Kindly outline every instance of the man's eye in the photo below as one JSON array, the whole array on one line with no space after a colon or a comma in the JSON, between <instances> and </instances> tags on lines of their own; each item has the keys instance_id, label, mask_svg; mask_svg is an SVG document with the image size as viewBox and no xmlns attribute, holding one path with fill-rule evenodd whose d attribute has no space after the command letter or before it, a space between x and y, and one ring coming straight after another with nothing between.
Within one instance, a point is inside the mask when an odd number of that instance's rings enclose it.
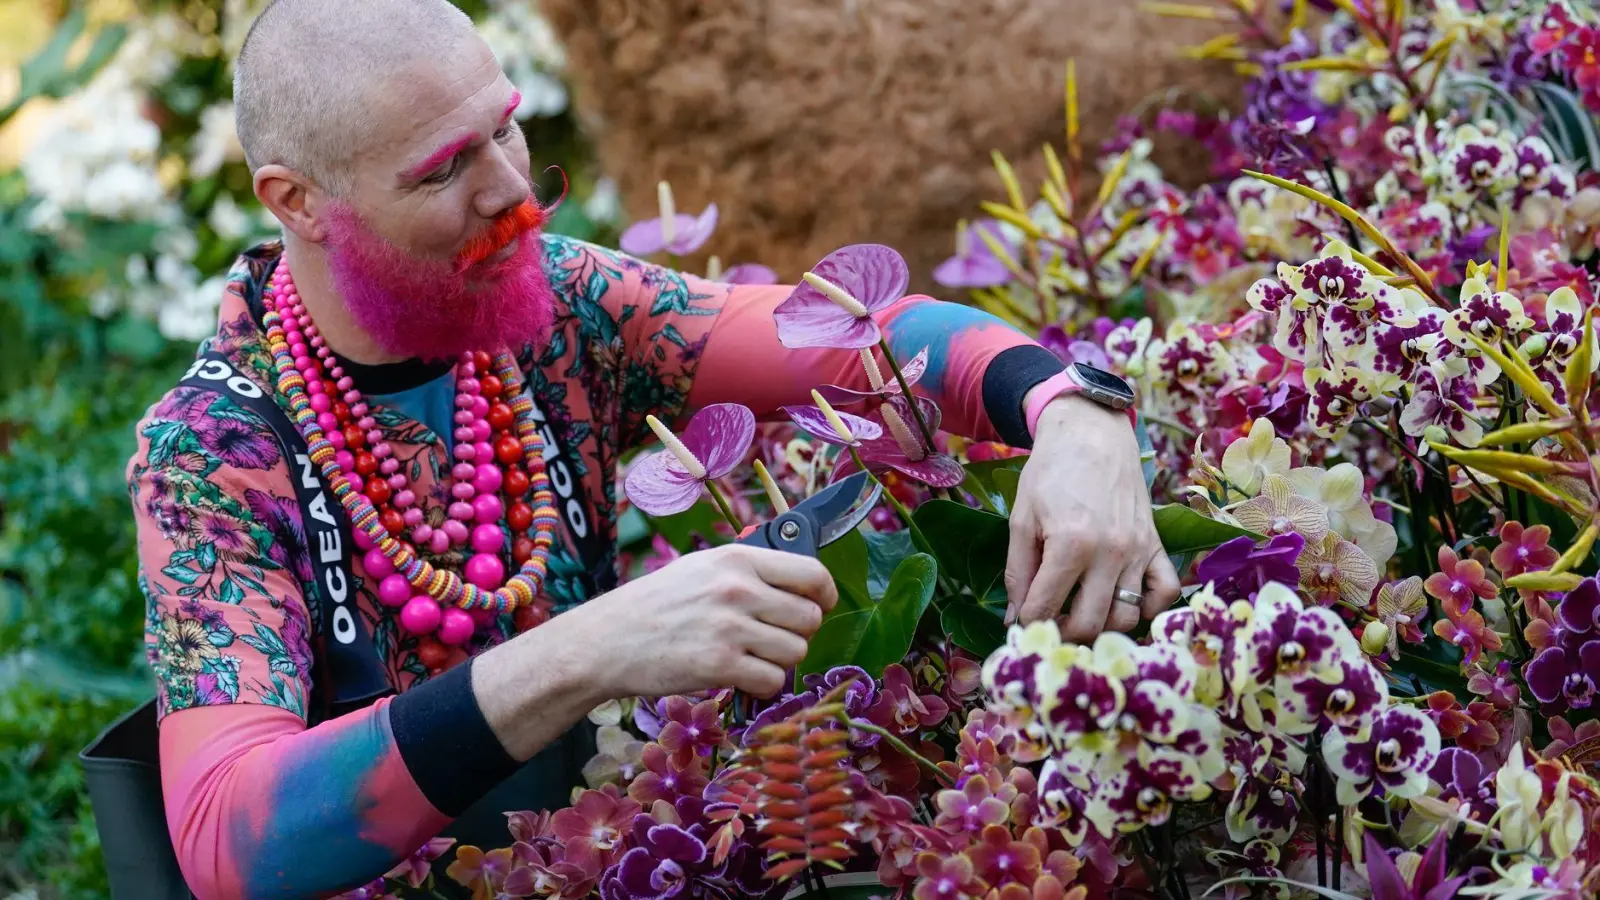
<instances>
[{"instance_id":1,"label":"man's eye","mask_svg":"<svg viewBox=\"0 0 1600 900\"><path fill-rule=\"evenodd\" d=\"M494 137L496 141L504 141L510 138L514 126L512 122L508 122L495 132Z\"/></svg>"},{"instance_id":2,"label":"man's eye","mask_svg":"<svg viewBox=\"0 0 1600 900\"><path fill-rule=\"evenodd\" d=\"M453 179L460 165L460 155L451 159L449 165L436 170L421 180L423 184L444 184Z\"/></svg>"}]
</instances>

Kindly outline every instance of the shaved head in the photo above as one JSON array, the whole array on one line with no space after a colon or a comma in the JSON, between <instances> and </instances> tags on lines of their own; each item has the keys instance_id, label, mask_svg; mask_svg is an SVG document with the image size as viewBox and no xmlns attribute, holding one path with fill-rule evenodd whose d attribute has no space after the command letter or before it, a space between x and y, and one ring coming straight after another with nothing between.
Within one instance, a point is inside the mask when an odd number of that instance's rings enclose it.
<instances>
[{"instance_id":1,"label":"shaved head","mask_svg":"<svg viewBox=\"0 0 1600 900\"><path fill-rule=\"evenodd\" d=\"M446 0L274 0L253 23L236 63L234 95L238 135L251 171L276 163L300 173L336 196L349 192L349 168L387 109L418 77L418 68L465 51L475 42L482 43L470 18Z\"/></svg>"}]
</instances>

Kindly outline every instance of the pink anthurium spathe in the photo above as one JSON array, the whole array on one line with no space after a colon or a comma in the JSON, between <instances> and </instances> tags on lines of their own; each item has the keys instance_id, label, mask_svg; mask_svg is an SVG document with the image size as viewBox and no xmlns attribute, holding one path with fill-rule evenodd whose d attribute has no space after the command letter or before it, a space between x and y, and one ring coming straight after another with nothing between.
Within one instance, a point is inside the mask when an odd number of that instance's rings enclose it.
<instances>
[{"instance_id":1,"label":"pink anthurium spathe","mask_svg":"<svg viewBox=\"0 0 1600 900\"><path fill-rule=\"evenodd\" d=\"M966 472L958 460L947 454L928 451L918 434L916 422L905 396L894 396L872 414L885 423L878 437L861 441L857 452L870 471L888 468L935 488L953 487L965 479ZM940 422L940 410L932 399L920 396L915 398L930 433L937 433ZM834 480L849 474L855 469L854 459L842 456Z\"/></svg>"},{"instance_id":2,"label":"pink anthurium spathe","mask_svg":"<svg viewBox=\"0 0 1600 900\"><path fill-rule=\"evenodd\" d=\"M769 267L758 263L741 263L722 270L719 258L713 255L708 261L706 276L707 280L726 284L767 285L779 283L777 273Z\"/></svg>"},{"instance_id":3,"label":"pink anthurium spathe","mask_svg":"<svg viewBox=\"0 0 1600 900\"><path fill-rule=\"evenodd\" d=\"M980 236L980 231L985 231L1009 249L1011 242L1005 238L997 221L985 220L959 228L956 253L937 266L933 272L933 280L947 288L979 288L1001 286L1011 279L1011 272Z\"/></svg>"},{"instance_id":4,"label":"pink anthurium spathe","mask_svg":"<svg viewBox=\"0 0 1600 900\"><path fill-rule=\"evenodd\" d=\"M663 251L679 256L691 254L704 245L716 228L719 215L716 203L711 203L698 216L676 213L670 186L664 181L658 184L659 217L635 222L620 236L619 245L623 251L632 255L646 257Z\"/></svg>"},{"instance_id":5,"label":"pink anthurium spathe","mask_svg":"<svg viewBox=\"0 0 1600 900\"><path fill-rule=\"evenodd\" d=\"M838 446L859 448L867 441L883 438L883 429L878 423L858 416L833 410L827 401L815 390L812 397L819 402L814 406L785 406L780 409L800 428L822 442Z\"/></svg>"},{"instance_id":6,"label":"pink anthurium spathe","mask_svg":"<svg viewBox=\"0 0 1600 900\"><path fill-rule=\"evenodd\" d=\"M694 414L680 439L653 416L646 417L648 422L667 449L644 457L630 467L623 484L627 499L644 512L654 516L672 515L688 509L697 501L703 486L732 472L743 459L754 437L756 424L754 413L742 405L726 403L708 406Z\"/></svg>"},{"instance_id":7,"label":"pink anthurium spathe","mask_svg":"<svg viewBox=\"0 0 1600 900\"><path fill-rule=\"evenodd\" d=\"M872 315L899 301L909 287L909 270L903 257L890 247L876 244L854 244L833 251L802 277L803 281L774 312L780 342L789 349L817 348L860 349L878 343L883 335Z\"/></svg>"},{"instance_id":8,"label":"pink anthurium spathe","mask_svg":"<svg viewBox=\"0 0 1600 900\"><path fill-rule=\"evenodd\" d=\"M902 391L898 380L891 377L885 379L871 348L863 348L861 352L872 390L862 391L838 385L823 385L816 390L833 406L850 405L872 399L901 395ZM924 347L916 356L902 367L901 372L908 387L914 387L926 372L929 355L928 348Z\"/></svg>"}]
</instances>

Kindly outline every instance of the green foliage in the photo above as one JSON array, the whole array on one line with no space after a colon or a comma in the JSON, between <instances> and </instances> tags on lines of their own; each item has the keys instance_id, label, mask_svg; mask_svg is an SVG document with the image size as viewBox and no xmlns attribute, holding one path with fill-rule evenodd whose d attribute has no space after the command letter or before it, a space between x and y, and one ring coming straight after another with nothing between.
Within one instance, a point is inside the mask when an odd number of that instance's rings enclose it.
<instances>
[{"instance_id":1,"label":"green foliage","mask_svg":"<svg viewBox=\"0 0 1600 900\"><path fill-rule=\"evenodd\" d=\"M837 665L858 665L877 679L888 665L901 661L910 649L919 622L934 594L938 569L932 557L922 552L906 556L897 564L880 594L874 596L869 587L870 554L867 540L855 531L822 550L820 555L833 574L839 589L839 601L811 641L809 652L797 669L797 676L823 672Z\"/></svg>"}]
</instances>

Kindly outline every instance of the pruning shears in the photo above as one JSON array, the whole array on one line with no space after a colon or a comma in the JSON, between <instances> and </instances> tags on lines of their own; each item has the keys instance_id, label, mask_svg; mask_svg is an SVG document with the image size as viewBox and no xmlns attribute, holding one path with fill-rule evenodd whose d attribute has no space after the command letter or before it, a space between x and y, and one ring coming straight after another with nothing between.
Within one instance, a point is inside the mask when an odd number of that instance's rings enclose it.
<instances>
[{"instance_id":1,"label":"pruning shears","mask_svg":"<svg viewBox=\"0 0 1600 900\"><path fill-rule=\"evenodd\" d=\"M865 472L856 472L819 492L772 520L748 527L739 537L737 543L816 557L821 549L856 529L869 514L881 496L882 485Z\"/></svg>"}]
</instances>

